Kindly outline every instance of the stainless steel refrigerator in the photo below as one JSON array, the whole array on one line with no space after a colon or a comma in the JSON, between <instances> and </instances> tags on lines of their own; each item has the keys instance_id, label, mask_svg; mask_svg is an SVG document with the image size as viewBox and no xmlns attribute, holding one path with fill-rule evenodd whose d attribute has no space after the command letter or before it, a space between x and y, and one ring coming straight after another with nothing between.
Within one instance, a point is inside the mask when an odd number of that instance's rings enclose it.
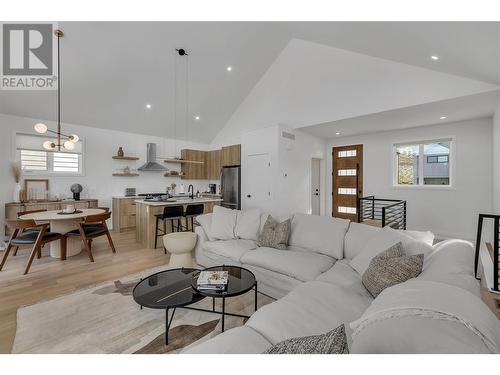
<instances>
[{"instance_id":1,"label":"stainless steel refrigerator","mask_svg":"<svg viewBox=\"0 0 500 375\"><path fill-rule=\"evenodd\" d=\"M221 170L221 187L222 199L221 206L232 209L241 209L241 166L231 166L229 167L223 167Z\"/></svg>"}]
</instances>

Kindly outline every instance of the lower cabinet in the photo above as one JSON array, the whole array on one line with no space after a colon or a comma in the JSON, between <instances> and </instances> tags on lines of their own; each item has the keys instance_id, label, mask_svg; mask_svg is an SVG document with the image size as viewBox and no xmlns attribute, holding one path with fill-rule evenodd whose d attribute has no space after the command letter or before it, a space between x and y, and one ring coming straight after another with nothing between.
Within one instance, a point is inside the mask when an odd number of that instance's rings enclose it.
<instances>
[{"instance_id":1,"label":"lower cabinet","mask_svg":"<svg viewBox=\"0 0 500 375\"><path fill-rule=\"evenodd\" d=\"M113 224L113 230L116 231L121 232L135 229L136 225L136 202L135 204L136 197L122 197L118 198L113 198L112 218Z\"/></svg>"}]
</instances>

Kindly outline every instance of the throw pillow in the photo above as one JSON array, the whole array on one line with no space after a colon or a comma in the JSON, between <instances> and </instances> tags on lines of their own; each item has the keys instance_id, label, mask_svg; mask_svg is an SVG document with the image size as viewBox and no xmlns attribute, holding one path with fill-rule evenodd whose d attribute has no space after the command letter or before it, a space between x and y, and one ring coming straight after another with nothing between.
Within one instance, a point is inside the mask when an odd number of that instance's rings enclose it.
<instances>
[{"instance_id":1,"label":"throw pillow","mask_svg":"<svg viewBox=\"0 0 500 375\"><path fill-rule=\"evenodd\" d=\"M424 254L405 256L403 251L401 242L400 242L373 258L368 268L362 277L363 284L373 297L375 298L385 289L394 285L402 283L410 279L418 276L422 272Z\"/></svg>"},{"instance_id":2,"label":"throw pillow","mask_svg":"<svg viewBox=\"0 0 500 375\"><path fill-rule=\"evenodd\" d=\"M349 354L347 341L344 324L327 333L319 335L300 337L288 339L280 342L265 351L264 354Z\"/></svg>"},{"instance_id":3,"label":"throw pillow","mask_svg":"<svg viewBox=\"0 0 500 375\"><path fill-rule=\"evenodd\" d=\"M260 210L256 209L249 210L243 210L238 212L236 222L235 233L236 237L244 239L257 241L259 236L261 215Z\"/></svg>"},{"instance_id":4,"label":"throw pillow","mask_svg":"<svg viewBox=\"0 0 500 375\"><path fill-rule=\"evenodd\" d=\"M211 235L214 239L219 240L224 240L237 239L234 233L234 229L236 224L237 210L233 210L218 206L214 206L212 217L211 231Z\"/></svg>"},{"instance_id":5,"label":"throw pillow","mask_svg":"<svg viewBox=\"0 0 500 375\"><path fill-rule=\"evenodd\" d=\"M212 219L212 215L213 214L209 213L208 214L204 214L196 216L196 221L200 224L208 238L209 241L213 241L216 240L212 237L211 232Z\"/></svg>"},{"instance_id":6,"label":"throw pillow","mask_svg":"<svg viewBox=\"0 0 500 375\"><path fill-rule=\"evenodd\" d=\"M259 237L258 244L261 247L269 247L284 250L287 248L290 231L291 224L289 219L281 223L277 221L269 214L263 229Z\"/></svg>"},{"instance_id":7,"label":"throw pillow","mask_svg":"<svg viewBox=\"0 0 500 375\"><path fill-rule=\"evenodd\" d=\"M406 255L429 254L433 249L431 246L423 242L417 241L406 235L401 231L395 230L389 227L384 227L383 229L373 235L373 237L365 244L360 252L351 260L350 264L361 276L365 272L374 257L399 242L401 242L403 250Z\"/></svg>"}]
</instances>

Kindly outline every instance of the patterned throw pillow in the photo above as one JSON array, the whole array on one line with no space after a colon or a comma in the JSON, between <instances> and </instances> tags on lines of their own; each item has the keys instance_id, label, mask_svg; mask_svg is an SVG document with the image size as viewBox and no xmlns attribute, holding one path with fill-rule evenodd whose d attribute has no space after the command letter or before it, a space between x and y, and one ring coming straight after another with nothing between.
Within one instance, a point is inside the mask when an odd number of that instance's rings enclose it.
<instances>
[{"instance_id":1,"label":"patterned throw pillow","mask_svg":"<svg viewBox=\"0 0 500 375\"><path fill-rule=\"evenodd\" d=\"M258 244L261 247L269 247L284 250L287 248L291 227L291 223L290 219L280 223L273 218L270 214L266 221L262 231L259 237Z\"/></svg>"},{"instance_id":2,"label":"patterned throw pillow","mask_svg":"<svg viewBox=\"0 0 500 375\"><path fill-rule=\"evenodd\" d=\"M399 242L372 259L368 268L362 276L362 282L371 295L375 298L385 289L389 287L406 281L419 275L422 271L424 254L405 256L402 247L402 243Z\"/></svg>"},{"instance_id":3,"label":"patterned throw pillow","mask_svg":"<svg viewBox=\"0 0 500 375\"><path fill-rule=\"evenodd\" d=\"M280 342L265 351L264 354L349 354L347 341L344 324L327 333L319 335L301 337L288 339Z\"/></svg>"}]
</instances>

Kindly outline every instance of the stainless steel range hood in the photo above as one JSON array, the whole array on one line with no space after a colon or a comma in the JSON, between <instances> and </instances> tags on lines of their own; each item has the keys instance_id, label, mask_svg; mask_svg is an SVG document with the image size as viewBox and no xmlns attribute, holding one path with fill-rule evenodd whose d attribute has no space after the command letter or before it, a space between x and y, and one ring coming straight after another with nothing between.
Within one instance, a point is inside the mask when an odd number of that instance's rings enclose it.
<instances>
[{"instance_id":1,"label":"stainless steel range hood","mask_svg":"<svg viewBox=\"0 0 500 375\"><path fill-rule=\"evenodd\" d=\"M138 170L143 171L165 171L166 169L165 167L156 162L156 144L152 143L148 143L147 146L147 161L145 164L138 168Z\"/></svg>"}]
</instances>

